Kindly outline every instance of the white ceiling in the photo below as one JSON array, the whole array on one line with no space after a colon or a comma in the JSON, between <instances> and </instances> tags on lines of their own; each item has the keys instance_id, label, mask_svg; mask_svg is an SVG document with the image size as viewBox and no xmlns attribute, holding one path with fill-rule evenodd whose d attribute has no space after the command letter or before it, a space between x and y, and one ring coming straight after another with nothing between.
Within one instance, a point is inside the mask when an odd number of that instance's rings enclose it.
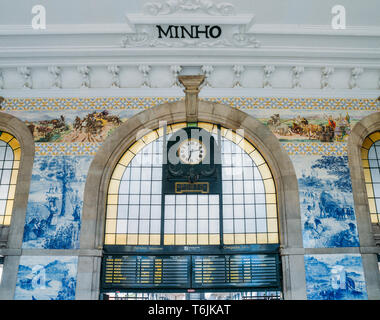
<instances>
[{"instance_id":1,"label":"white ceiling","mask_svg":"<svg viewBox=\"0 0 380 320\"><path fill-rule=\"evenodd\" d=\"M257 24L330 25L331 21L331 8L337 4L345 6L347 17L347 26L380 26L380 0L264 0L214 0L215 3L227 2L234 5L237 14L243 13L255 14ZM0 25L26 25L31 23L31 8L37 4L45 6L47 13L47 24L116 24L125 23L125 14L141 13L145 3L153 1L126 0L12 0L0 0ZM163 0L152 0L155 2Z\"/></svg>"}]
</instances>

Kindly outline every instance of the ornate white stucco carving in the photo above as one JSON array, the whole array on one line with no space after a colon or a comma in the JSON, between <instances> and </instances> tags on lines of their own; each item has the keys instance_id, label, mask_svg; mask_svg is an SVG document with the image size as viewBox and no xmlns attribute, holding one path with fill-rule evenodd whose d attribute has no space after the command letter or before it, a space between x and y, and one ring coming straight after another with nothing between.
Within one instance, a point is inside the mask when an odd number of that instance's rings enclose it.
<instances>
[{"instance_id":1,"label":"ornate white stucco carving","mask_svg":"<svg viewBox=\"0 0 380 320\"><path fill-rule=\"evenodd\" d=\"M82 78L81 87L82 88L90 88L90 68L87 66L79 66L78 65L77 70L80 74Z\"/></svg>"},{"instance_id":2,"label":"ornate white stucco carving","mask_svg":"<svg viewBox=\"0 0 380 320\"><path fill-rule=\"evenodd\" d=\"M272 65L266 65L268 66L264 66L264 74L263 87L266 88L272 88L272 76L275 70L275 67Z\"/></svg>"},{"instance_id":3,"label":"ornate white stucco carving","mask_svg":"<svg viewBox=\"0 0 380 320\"><path fill-rule=\"evenodd\" d=\"M52 89L58 89L62 87L61 74L61 68L58 66L49 66L48 69L48 71L52 79L51 86Z\"/></svg>"},{"instance_id":4,"label":"ornate white stucco carving","mask_svg":"<svg viewBox=\"0 0 380 320\"><path fill-rule=\"evenodd\" d=\"M334 68L332 67L323 67L321 71L321 89L330 89L331 87L329 80L330 76L334 73Z\"/></svg>"},{"instance_id":5,"label":"ornate white stucco carving","mask_svg":"<svg viewBox=\"0 0 380 320\"><path fill-rule=\"evenodd\" d=\"M16 68L18 72L23 78L23 88L30 89L32 89L32 84L31 69L28 67L24 66Z\"/></svg>"},{"instance_id":6,"label":"ornate white stucco carving","mask_svg":"<svg viewBox=\"0 0 380 320\"><path fill-rule=\"evenodd\" d=\"M362 74L363 72L363 68L357 67L356 67L351 70L351 76L349 84L350 89L359 89L358 80Z\"/></svg>"},{"instance_id":7,"label":"ornate white stucco carving","mask_svg":"<svg viewBox=\"0 0 380 320\"><path fill-rule=\"evenodd\" d=\"M292 88L301 88L302 86L300 76L301 78L301 75L304 71L304 67L302 66L296 66L292 68Z\"/></svg>"},{"instance_id":8,"label":"ornate white stucco carving","mask_svg":"<svg viewBox=\"0 0 380 320\"><path fill-rule=\"evenodd\" d=\"M230 3L222 2L224 3L214 3L214 1L206 0L167 0L165 1L155 1L146 3L144 7L144 12L147 14L156 16L157 15L167 15L177 13L199 13L199 12L211 15L220 15L227 16L235 14L235 7Z\"/></svg>"},{"instance_id":9,"label":"ornate white stucco carving","mask_svg":"<svg viewBox=\"0 0 380 320\"><path fill-rule=\"evenodd\" d=\"M234 80L233 87L242 87L241 82L241 75L244 71L245 69L243 65L235 65L233 66L234 76Z\"/></svg>"},{"instance_id":10,"label":"ornate white stucco carving","mask_svg":"<svg viewBox=\"0 0 380 320\"><path fill-rule=\"evenodd\" d=\"M173 77L172 86L173 87L180 87L180 82L179 84L178 76L182 69L182 67L178 65L173 65L169 67Z\"/></svg>"},{"instance_id":11,"label":"ornate white stucco carving","mask_svg":"<svg viewBox=\"0 0 380 320\"><path fill-rule=\"evenodd\" d=\"M141 86L144 87L148 87L152 86L150 84L149 74L151 69L151 66L147 65L140 65L139 64L138 69L143 75L143 82Z\"/></svg>"},{"instance_id":12,"label":"ornate white stucco carving","mask_svg":"<svg viewBox=\"0 0 380 320\"><path fill-rule=\"evenodd\" d=\"M167 0L165 1L153 1L145 4L143 14L127 14L126 18L129 31L121 39L120 46L124 48L140 48L144 47L155 48L246 48L257 48L261 44L250 30L254 22L254 15L237 15L233 4L225 2L219 2L208 0ZM160 38L158 35L157 24L165 28L171 25L191 26L192 25L200 26L202 28L206 25L212 26L217 25L222 29L221 36L216 38L208 37L210 38L201 37L197 38L171 37Z\"/></svg>"},{"instance_id":13,"label":"ornate white stucco carving","mask_svg":"<svg viewBox=\"0 0 380 320\"><path fill-rule=\"evenodd\" d=\"M109 65L107 68L108 72L110 72L112 76L111 84L111 88L119 88L120 86L120 78L119 80L120 67L116 65Z\"/></svg>"},{"instance_id":14,"label":"ornate white stucco carving","mask_svg":"<svg viewBox=\"0 0 380 320\"><path fill-rule=\"evenodd\" d=\"M205 76L204 85L204 86L209 87L211 87L212 86L209 81L211 73L214 71L214 67L211 65L203 65L201 68L201 70Z\"/></svg>"}]
</instances>

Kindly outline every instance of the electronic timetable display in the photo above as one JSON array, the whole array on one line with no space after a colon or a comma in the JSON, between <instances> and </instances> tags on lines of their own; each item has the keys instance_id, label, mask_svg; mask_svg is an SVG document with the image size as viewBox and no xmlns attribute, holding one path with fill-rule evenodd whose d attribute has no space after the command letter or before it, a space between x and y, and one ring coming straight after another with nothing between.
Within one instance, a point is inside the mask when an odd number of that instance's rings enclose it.
<instances>
[{"instance_id":1,"label":"electronic timetable display","mask_svg":"<svg viewBox=\"0 0 380 320\"><path fill-rule=\"evenodd\" d=\"M253 288L278 288L280 284L279 259L277 254L266 254L256 255L245 254L243 255L181 255L165 256L131 255L106 255L103 261L103 288L134 289L149 288L186 289L193 288L197 289L208 288L234 288L238 287Z\"/></svg>"}]
</instances>

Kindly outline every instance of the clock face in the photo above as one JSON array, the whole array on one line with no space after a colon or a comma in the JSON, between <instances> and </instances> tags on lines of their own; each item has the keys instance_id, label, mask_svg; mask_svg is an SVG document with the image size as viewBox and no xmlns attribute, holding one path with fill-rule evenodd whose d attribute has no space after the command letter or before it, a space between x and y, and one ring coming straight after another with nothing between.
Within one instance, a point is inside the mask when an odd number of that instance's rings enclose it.
<instances>
[{"instance_id":1,"label":"clock face","mask_svg":"<svg viewBox=\"0 0 380 320\"><path fill-rule=\"evenodd\" d=\"M206 154L206 148L205 146L200 140L196 139L187 139L181 143L178 149L178 155L181 161L182 162L186 164L198 164L205 158Z\"/></svg>"}]
</instances>

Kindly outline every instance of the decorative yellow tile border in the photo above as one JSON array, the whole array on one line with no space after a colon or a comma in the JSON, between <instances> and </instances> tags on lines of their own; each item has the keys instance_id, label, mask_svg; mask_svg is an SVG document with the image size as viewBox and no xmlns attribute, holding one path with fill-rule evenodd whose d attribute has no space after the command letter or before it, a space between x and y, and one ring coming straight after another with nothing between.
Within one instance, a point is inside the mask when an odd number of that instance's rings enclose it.
<instances>
[{"instance_id":1,"label":"decorative yellow tile border","mask_svg":"<svg viewBox=\"0 0 380 320\"><path fill-rule=\"evenodd\" d=\"M38 156L95 156L97 152L101 145L101 143L36 143L35 148L35 155Z\"/></svg>"},{"instance_id":2,"label":"decorative yellow tile border","mask_svg":"<svg viewBox=\"0 0 380 320\"><path fill-rule=\"evenodd\" d=\"M98 97L94 98L7 98L4 111L47 111L70 110L93 110L146 109L168 102L174 102L183 99L183 97ZM242 109L274 109L297 110L327 110L331 111L335 110L376 111L380 110L376 99L332 98L286 98L264 97L225 97L213 98L202 98L201 100L219 103Z\"/></svg>"},{"instance_id":3,"label":"decorative yellow tile border","mask_svg":"<svg viewBox=\"0 0 380 320\"><path fill-rule=\"evenodd\" d=\"M295 155L321 155L342 156L347 156L347 143L343 142L336 143L322 142L280 142L285 149L288 154L292 156Z\"/></svg>"},{"instance_id":4,"label":"decorative yellow tile border","mask_svg":"<svg viewBox=\"0 0 380 320\"><path fill-rule=\"evenodd\" d=\"M335 110L340 111L340 110L371 111L376 111L380 110L376 99L358 99L328 98L286 98L264 97L230 97L226 98L220 97L222 98L205 98L204 100L227 105L241 109L273 109L296 110L327 110L331 111Z\"/></svg>"},{"instance_id":5,"label":"decorative yellow tile border","mask_svg":"<svg viewBox=\"0 0 380 320\"><path fill-rule=\"evenodd\" d=\"M148 109L161 104L180 100L183 98L173 97L108 97L100 98L95 98L8 98L3 111L48 111L71 110L102 110L107 109L107 110L130 109Z\"/></svg>"}]
</instances>

